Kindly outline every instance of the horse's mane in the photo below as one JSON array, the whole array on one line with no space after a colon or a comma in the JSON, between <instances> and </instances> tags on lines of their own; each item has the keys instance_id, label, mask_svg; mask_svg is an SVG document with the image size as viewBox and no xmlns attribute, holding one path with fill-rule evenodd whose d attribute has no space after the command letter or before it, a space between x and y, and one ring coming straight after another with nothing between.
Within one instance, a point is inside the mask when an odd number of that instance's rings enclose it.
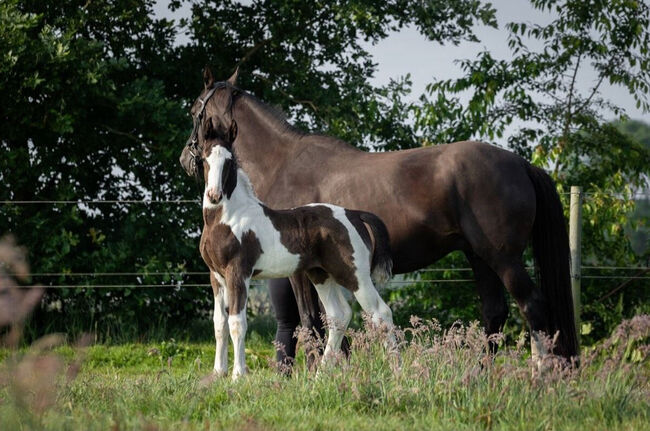
<instances>
[{"instance_id":1,"label":"horse's mane","mask_svg":"<svg viewBox=\"0 0 650 431\"><path fill-rule=\"evenodd\" d=\"M239 96L248 108L256 113L275 131L279 133L292 135L297 138L300 138L309 134L297 128L288 122L287 117L281 110L263 102L253 95L240 89Z\"/></svg>"},{"instance_id":2,"label":"horse's mane","mask_svg":"<svg viewBox=\"0 0 650 431\"><path fill-rule=\"evenodd\" d=\"M238 100L248 109L260 118L268 128L279 134L284 135L297 140L301 140L306 138L310 138L310 144L324 144L326 147L335 148L339 150L347 150L360 151L357 148L337 138L320 133L305 132L295 127L287 121L287 117L281 110L262 101L252 94L238 88Z\"/></svg>"}]
</instances>

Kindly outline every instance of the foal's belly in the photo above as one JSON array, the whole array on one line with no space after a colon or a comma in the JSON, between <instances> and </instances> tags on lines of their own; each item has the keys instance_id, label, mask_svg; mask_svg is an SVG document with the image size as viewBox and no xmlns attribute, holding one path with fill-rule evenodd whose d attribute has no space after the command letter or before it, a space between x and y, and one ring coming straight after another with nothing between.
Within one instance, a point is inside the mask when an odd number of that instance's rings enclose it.
<instances>
[{"instance_id":1,"label":"foal's belly","mask_svg":"<svg viewBox=\"0 0 650 431\"><path fill-rule=\"evenodd\" d=\"M274 241L273 238L260 238L262 252L254 266L253 279L262 279L286 277L291 276L298 268L300 261L300 255L291 253L280 241Z\"/></svg>"}]
</instances>

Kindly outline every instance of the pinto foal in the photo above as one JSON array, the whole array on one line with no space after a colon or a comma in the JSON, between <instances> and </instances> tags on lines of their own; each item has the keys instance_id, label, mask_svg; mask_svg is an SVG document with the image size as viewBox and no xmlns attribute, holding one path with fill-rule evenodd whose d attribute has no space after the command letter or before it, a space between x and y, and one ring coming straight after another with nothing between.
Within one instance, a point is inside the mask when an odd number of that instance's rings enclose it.
<instances>
[{"instance_id":1,"label":"pinto foal","mask_svg":"<svg viewBox=\"0 0 650 431\"><path fill-rule=\"evenodd\" d=\"M328 316L335 324L330 325L324 359L340 348L344 332L351 318L352 311L343 294L343 287L352 292L363 309L371 315L374 323L392 325L392 312L380 297L373 283L383 284L390 279L392 267L388 235L385 225L375 214L347 209L327 204L312 204L288 210L272 210L257 199L247 176L238 166L229 142L211 137L206 141L203 151L203 165L205 184L203 203L204 226L200 243L200 252L209 269L215 299L214 320L216 347L214 370L216 374L227 375L227 327L234 345L233 379L246 373L244 343L247 328L246 305L250 278L259 279L286 277L303 270L314 284Z\"/></svg>"}]
</instances>

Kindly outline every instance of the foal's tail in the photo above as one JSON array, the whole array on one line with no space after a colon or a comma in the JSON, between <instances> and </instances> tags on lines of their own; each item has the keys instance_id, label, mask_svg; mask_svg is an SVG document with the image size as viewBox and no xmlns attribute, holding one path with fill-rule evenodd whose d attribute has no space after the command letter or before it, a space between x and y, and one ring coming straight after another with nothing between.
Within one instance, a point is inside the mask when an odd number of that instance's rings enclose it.
<instances>
[{"instance_id":1,"label":"foal's tail","mask_svg":"<svg viewBox=\"0 0 650 431\"><path fill-rule=\"evenodd\" d=\"M372 251L371 272L371 278L376 287L381 288L391 279L393 262L392 263L389 234L386 227L382 220L374 214L366 212L360 212L360 219L369 227L374 240L374 250Z\"/></svg>"},{"instance_id":2,"label":"foal's tail","mask_svg":"<svg viewBox=\"0 0 650 431\"><path fill-rule=\"evenodd\" d=\"M541 284L541 289L548 305L548 335L552 337L559 330L559 336L555 350L556 354L569 358L578 355L578 343L575 325L572 293L570 279L570 255L568 238L562 206L553 181L547 173L536 167L528 165L528 174L534 186L536 197L536 214L534 222L532 239L534 255Z\"/></svg>"}]
</instances>

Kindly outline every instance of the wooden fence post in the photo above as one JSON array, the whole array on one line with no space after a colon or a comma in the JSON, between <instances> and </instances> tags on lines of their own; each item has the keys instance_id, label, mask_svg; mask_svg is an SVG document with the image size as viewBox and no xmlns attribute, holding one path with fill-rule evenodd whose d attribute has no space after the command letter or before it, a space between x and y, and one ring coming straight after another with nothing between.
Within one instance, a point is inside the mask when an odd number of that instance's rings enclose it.
<instances>
[{"instance_id":1,"label":"wooden fence post","mask_svg":"<svg viewBox=\"0 0 650 431\"><path fill-rule=\"evenodd\" d=\"M580 344L580 328L581 322L580 318L581 302L580 296L581 294L581 237L582 215L582 188L578 186L572 186L570 194L570 209L569 232L569 241L571 261L571 280L575 322L578 340Z\"/></svg>"}]
</instances>

